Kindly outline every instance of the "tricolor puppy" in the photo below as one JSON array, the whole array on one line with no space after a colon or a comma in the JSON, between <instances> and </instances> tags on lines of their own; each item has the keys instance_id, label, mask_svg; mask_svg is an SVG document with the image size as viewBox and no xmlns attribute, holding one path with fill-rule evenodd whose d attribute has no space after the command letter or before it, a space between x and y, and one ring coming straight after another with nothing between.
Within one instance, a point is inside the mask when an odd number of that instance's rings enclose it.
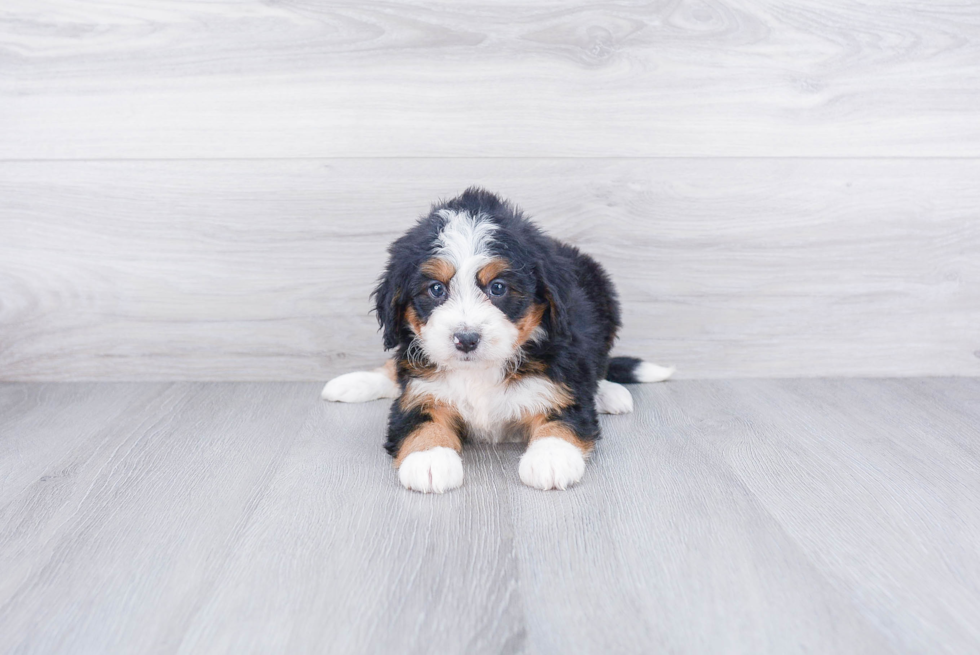
<instances>
[{"instance_id":1,"label":"tricolor puppy","mask_svg":"<svg viewBox=\"0 0 980 655\"><path fill-rule=\"evenodd\" d=\"M391 407L385 447L393 457L402 485L421 492L443 492L463 484L461 452L465 440L494 442L520 440L529 444L518 465L520 478L527 485L541 489L564 489L582 479L586 460L600 436L597 414L632 412L632 396L620 383L664 381L674 370L626 357L608 357L621 321L616 291L602 267L588 255L545 235L511 205L483 189L471 188L454 200L438 205L390 247L387 268L373 295L386 349L397 349L394 358L380 370L345 374L328 382L321 395L327 400L353 402L396 397Z\"/></svg>"}]
</instances>

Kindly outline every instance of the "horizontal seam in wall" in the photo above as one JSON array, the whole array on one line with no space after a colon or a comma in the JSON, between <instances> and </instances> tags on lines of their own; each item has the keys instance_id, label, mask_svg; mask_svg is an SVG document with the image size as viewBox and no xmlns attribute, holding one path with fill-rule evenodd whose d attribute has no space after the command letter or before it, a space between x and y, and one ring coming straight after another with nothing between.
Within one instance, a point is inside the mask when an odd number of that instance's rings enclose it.
<instances>
[{"instance_id":1,"label":"horizontal seam in wall","mask_svg":"<svg viewBox=\"0 0 980 655\"><path fill-rule=\"evenodd\" d=\"M143 158L0 158L0 164L30 163L169 162L273 161L333 161L337 160L366 161L416 161L420 160L463 161L501 160L554 161L599 160L620 161L697 160L836 160L873 161L903 161L922 160L951 161L962 160L969 161L980 160L980 153L974 156L914 156L910 155L878 156L828 155L814 156L802 155L798 156L706 155L678 156L489 156L334 156L274 157L185 157Z\"/></svg>"}]
</instances>

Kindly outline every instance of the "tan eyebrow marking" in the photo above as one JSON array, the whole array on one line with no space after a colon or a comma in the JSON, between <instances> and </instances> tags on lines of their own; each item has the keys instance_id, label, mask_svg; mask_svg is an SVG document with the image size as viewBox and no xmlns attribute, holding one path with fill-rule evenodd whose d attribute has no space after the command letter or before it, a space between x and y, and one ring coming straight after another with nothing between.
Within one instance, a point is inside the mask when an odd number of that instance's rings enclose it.
<instances>
[{"instance_id":1,"label":"tan eyebrow marking","mask_svg":"<svg viewBox=\"0 0 980 655\"><path fill-rule=\"evenodd\" d=\"M504 259L494 258L478 272L477 277L482 287L487 285L503 272L509 268L509 264Z\"/></svg>"},{"instance_id":2,"label":"tan eyebrow marking","mask_svg":"<svg viewBox=\"0 0 980 655\"><path fill-rule=\"evenodd\" d=\"M420 271L427 276L444 284L448 285L456 271L454 266L449 262L440 258L432 258L423 263L420 267Z\"/></svg>"}]
</instances>

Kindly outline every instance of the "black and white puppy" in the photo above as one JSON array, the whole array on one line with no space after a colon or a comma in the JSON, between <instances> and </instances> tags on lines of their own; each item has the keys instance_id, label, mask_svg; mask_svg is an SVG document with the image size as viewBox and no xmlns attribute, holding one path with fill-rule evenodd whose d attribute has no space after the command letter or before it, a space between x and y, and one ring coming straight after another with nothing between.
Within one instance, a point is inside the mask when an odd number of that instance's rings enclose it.
<instances>
[{"instance_id":1,"label":"black and white puppy","mask_svg":"<svg viewBox=\"0 0 980 655\"><path fill-rule=\"evenodd\" d=\"M621 322L616 290L602 267L588 255L543 234L516 208L483 189L471 188L455 199L433 207L430 213L390 246L388 265L373 295L386 349L397 349L394 358L379 370L346 374L329 381L321 393L326 400L352 402L396 397L391 407L385 447L394 459L402 485L421 492L443 492L463 484L461 451L464 440L496 442L518 440L529 443L519 465L519 477L527 485L541 489L564 489L582 479L586 459L601 436L597 414L632 412L632 396L620 383L665 381L674 370L627 357L608 357Z\"/></svg>"}]
</instances>

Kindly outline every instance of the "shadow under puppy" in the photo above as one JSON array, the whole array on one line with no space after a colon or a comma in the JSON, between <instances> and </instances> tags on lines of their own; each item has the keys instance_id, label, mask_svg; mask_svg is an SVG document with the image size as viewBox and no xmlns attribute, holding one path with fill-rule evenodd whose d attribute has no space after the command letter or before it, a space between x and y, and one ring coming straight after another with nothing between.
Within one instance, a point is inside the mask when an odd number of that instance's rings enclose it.
<instances>
[{"instance_id":1,"label":"shadow under puppy","mask_svg":"<svg viewBox=\"0 0 980 655\"><path fill-rule=\"evenodd\" d=\"M390 246L387 268L373 296L386 350L396 348L395 357L379 370L345 374L328 382L321 395L331 401L360 402L382 398L397 398L391 407L385 447L393 457L403 486L421 492L443 492L463 484L461 453L463 441L525 441L528 445L518 467L522 482L538 489L564 489L582 479L586 459L600 436L597 413L625 413L633 410L631 393L618 383L665 381L674 370L627 357L608 358L621 321L616 289L601 266L589 256L544 234L517 209L486 190L471 188L453 200L434 206L430 213Z\"/></svg>"}]
</instances>

